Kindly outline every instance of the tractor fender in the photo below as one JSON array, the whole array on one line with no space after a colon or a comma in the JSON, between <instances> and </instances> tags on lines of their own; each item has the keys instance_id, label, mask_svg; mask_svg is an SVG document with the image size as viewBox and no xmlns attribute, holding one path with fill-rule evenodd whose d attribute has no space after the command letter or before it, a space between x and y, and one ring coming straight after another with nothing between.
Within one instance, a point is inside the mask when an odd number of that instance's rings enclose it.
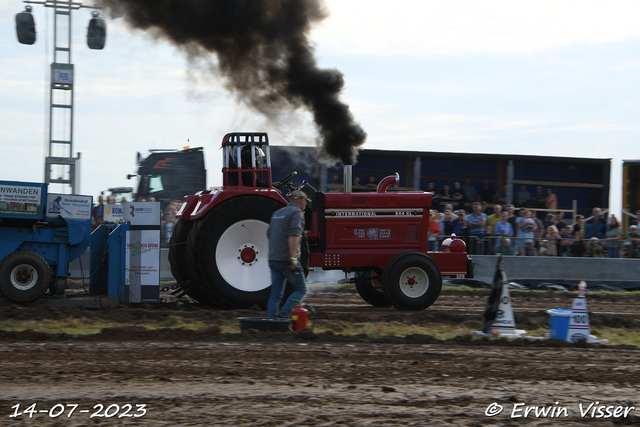
<instances>
[{"instance_id":1,"label":"tractor fender","mask_svg":"<svg viewBox=\"0 0 640 427\"><path fill-rule=\"evenodd\" d=\"M191 220L195 220L201 218L214 208L228 200L242 196L252 196L268 198L272 199L286 207L288 203L279 192L273 189L242 187L231 187L215 193L203 194L198 196L198 202L190 215L184 211L182 218L186 217Z\"/></svg>"}]
</instances>

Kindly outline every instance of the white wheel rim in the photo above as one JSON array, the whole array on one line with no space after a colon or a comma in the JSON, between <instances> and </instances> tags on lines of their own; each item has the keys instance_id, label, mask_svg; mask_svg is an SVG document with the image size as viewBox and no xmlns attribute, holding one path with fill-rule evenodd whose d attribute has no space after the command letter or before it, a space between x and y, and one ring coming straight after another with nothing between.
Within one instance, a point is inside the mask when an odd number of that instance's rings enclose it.
<instances>
[{"instance_id":1,"label":"white wheel rim","mask_svg":"<svg viewBox=\"0 0 640 427\"><path fill-rule=\"evenodd\" d=\"M405 270L400 277L400 283L399 283L401 292L406 296L410 298L418 298L424 295L427 291L429 287L429 278L427 273L422 268L412 267Z\"/></svg>"},{"instance_id":2,"label":"white wheel rim","mask_svg":"<svg viewBox=\"0 0 640 427\"><path fill-rule=\"evenodd\" d=\"M263 290L270 286L270 270L268 266L268 241L267 234L268 224L258 220L244 220L236 223L224 231L218 242L215 252L215 257L218 270L225 281L234 288L242 291L251 292ZM247 262L246 255L243 261L242 250L252 249L255 253L252 262Z\"/></svg>"},{"instance_id":3,"label":"white wheel rim","mask_svg":"<svg viewBox=\"0 0 640 427\"><path fill-rule=\"evenodd\" d=\"M14 268L11 272L11 282L14 287L19 290L24 291L28 290L32 288L36 285L38 278L38 274L34 267L30 265L26 264L20 264Z\"/></svg>"}]
</instances>

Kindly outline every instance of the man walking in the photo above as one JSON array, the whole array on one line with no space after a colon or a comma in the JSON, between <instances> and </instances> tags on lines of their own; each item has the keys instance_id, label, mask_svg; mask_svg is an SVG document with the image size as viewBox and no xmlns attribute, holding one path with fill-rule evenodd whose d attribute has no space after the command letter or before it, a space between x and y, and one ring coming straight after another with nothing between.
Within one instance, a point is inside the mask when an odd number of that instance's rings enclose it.
<instances>
[{"instance_id":1,"label":"man walking","mask_svg":"<svg viewBox=\"0 0 640 427\"><path fill-rule=\"evenodd\" d=\"M271 272L271 293L267 305L269 318L287 318L295 304L294 300L301 300L307 292L303 270L299 262L301 237L304 232L304 212L307 204L310 200L304 192L297 190L292 192L289 204L285 207L273 213L267 232L269 243L269 265ZM279 314L278 309L283 296L285 285L287 281L292 284L294 290L285 303Z\"/></svg>"}]
</instances>

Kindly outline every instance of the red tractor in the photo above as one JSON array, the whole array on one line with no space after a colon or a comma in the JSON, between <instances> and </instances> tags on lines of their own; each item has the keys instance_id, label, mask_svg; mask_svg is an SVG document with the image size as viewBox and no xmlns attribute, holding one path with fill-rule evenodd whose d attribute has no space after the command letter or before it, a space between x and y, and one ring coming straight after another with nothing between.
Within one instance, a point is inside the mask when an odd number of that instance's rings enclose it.
<instances>
[{"instance_id":1,"label":"red tractor","mask_svg":"<svg viewBox=\"0 0 640 427\"><path fill-rule=\"evenodd\" d=\"M306 270L311 267L355 273L354 282L359 293L365 301L376 306L393 306L402 310L422 310L434 303L440 294L443 277L461 279L473 277L471 259L466 255L464 242L454 239L444 252L428 252L428 225L432 194L421 192L386 192L392 184L398 185L398 174L382 179L374 193L324 193L304 188L312 200L305 213L306 230L301 261ZM292 185L294 171L276 184L282 191L273 188L267 133L230 133L223 138L223 188L217 191L203 191L185 197L171 241L169 256L172 273L186 294L200 302L226 308L244 308L256 305L265 307L270 291L270 273L268 265L268 244L266 232L272 213L287 204L286 193L308 184Z\"/></svg>"}]
</instances>

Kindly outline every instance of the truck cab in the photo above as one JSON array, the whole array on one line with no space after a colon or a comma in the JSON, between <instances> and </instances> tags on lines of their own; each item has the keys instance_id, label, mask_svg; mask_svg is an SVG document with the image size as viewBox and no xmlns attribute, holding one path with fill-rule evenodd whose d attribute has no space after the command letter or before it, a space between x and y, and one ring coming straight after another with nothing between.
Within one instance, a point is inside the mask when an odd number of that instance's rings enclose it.
<instances>
[{"instance_id":1,"label":"truck cab","mask_svg":"<svg viewBox=\"0 0 640 427\"><path fill-rule=\"evenodd\" d=\"M139 179L136 194L136 199L148 199L152 196L157 201L168 203L175 200L182 200L185 195L193 194L206 188L206 172L202 147L188 148L180 150L150 150L150 154L145 158L138 152L137 159L138 169L137 174ZM129 178L137 175L129 175Z\"/></svg>"}]
</instances>

